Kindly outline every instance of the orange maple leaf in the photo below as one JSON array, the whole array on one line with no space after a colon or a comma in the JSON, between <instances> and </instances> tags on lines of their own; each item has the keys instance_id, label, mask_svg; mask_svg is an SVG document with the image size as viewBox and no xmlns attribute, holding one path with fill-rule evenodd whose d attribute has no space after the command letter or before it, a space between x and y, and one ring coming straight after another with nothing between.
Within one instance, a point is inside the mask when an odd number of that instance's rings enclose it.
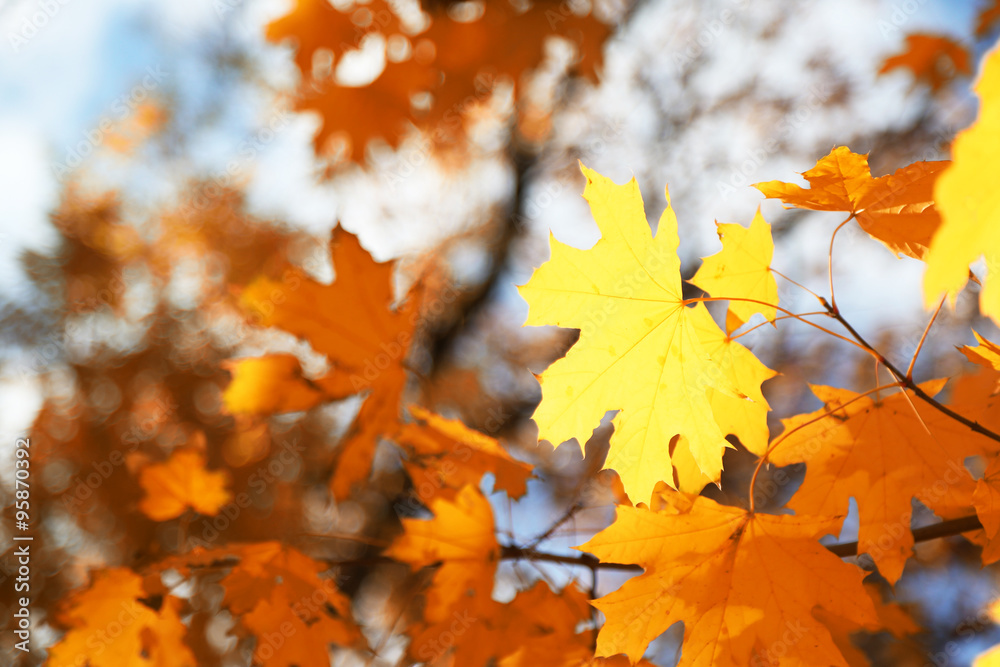
<instances>
[{"instance_id":1,"label":"orange maple leaf","mask_svg":"<svg viewBox=\"0 0 1000 667\"><path fill-rule=\"evenodd\" d=\"M334 581L319 576L328 566L278 542L255 543L199 553L199 560L208 560L224 555L235 555L239 561L221 583L226 590L224 604L237 616L242 627L257 637L254 659L269 667L288 667L327 664L329 644L350 647L364 645L362 636L352 617L349 599L338 589Z\"/></svg>"},{"instance_id":2,"label":"orange maple leaf","mask_svg":"<svg viewBox=\"0 0 1000 667\"><path fill-rule=\"evenodd\" d=\"M231 414L266 414L305 411L325 401L343 398L353 392L342 396L335 392L324 391L323 383L303 378L300 361L293 354L273 354L260 357L224 361L222 366L231 372L232 380L223 392L222 398L226 411Z\"/></svg>"},{"instance_id":3,"label":"orange maple leaf","mask_svg":"<svg viewBox=\"0 0 1000 667\"><path fill-rule=\"evenodd\" d=\"M977 19L977 25L975 31L976 37L982 37L992 29L997 21L1000 17L1000 0L995 0L983 7Z\"/></svg>"},{"instance_id":4,"label":"orange maple leaf","mask_svg":"<svg viewBox=\"0 0 1000 667\"><path fill-rule=\"evenodd\" d=\"M871 237L881 242L892 252L920 259L925 256L940 222L940 215L934 205L933 189L937 178L950 161L917 162L897 170L894 174L873 178L870 173L867 154L855 154L846 147L837 147L802 175L811 186L807 189L794 184L777 181L754 184L767 198L776 198L793 207L812 210L848 212Z\"/></svg>"},{"instance_id":5,"label":"orange maple leaf","mask_svg":"<svg viewBox=\"0 0 1000 667\"><path fill-rule=\"evenodd\" d=\"M439 563L426 596L424 618L428 625L449 619L455 606L467 598L473 598L473 608L479 608L490 600L500 550L495 539L492 510L488 500L474 486L466 486L460 490L453 501L442 498L432 499L429 504L434 516L431 520L403 519L404 534L396 539L385 555L410 565L415 570Z\"/></svg>"},{"instance_id":6,"label":"orange maple leaf","mask_svg":"<svg viewBox=\"0 0 1000 667\"><path fill-rule=\"evenodd\" d=\"M966 457L995 451L995 443L931 407L911 393L896 391L880 398L859 395L848 390L813 385L813 392L827 405L819 411L782 420L788 435L777 444L768 458L777 466L806 461L806 478L788 505L800 513L823 514L846 513L851 496L857 500L859 512L859 552L869 552L889 583L897 582L912 551L913 539L910 529L913 496L940 514L953 513L956 508L969 507L975 483L963 465ZM920 385L932 397L942 388L946 380L937 380Z\"/></svg>"},{"instance_id":7,"label":"orange maple leaf","mask_svg":"<svg viewBox=\"0 0 1000 667\"><path fill-rule=\"evenodd\" d=\"M52 667L77 667L85 662L91 667L120 667L124 665L143 667L194 667L197 662L189 647L183 642L188 629L181 621L182 599L167 595L156 605L149 601L140 576L127 568L114 568L95 573L91 586L73 594L66 602L67 609L58 615L59 621L70 628L66 635L49 649L49 658L46 664Z\"/></svg>"},{"instance_id":8,"label":"orange maple leaf","mask_svg":"<svg viewBox=\"0 0 1000 667\"><path fill-rule=\"evenodd\" d=\"M505 491L512 498L522 497L527 489L526 483L531 474L531 466L511 458L495 439L473 430L458 420L449 420L418 406L409 406L409 412L419 421L403 425L394 440L411 455L404 464L420 496L426 500L443 493L452 499L456 491L467 485L477 485L485 473L492 473L495 478L494 487Z\"/></svg>"},{"instance_id":9,"label":"orange maple leaf","mask_svg":"<svg viewBox=\"0 0 1000 667\"><path fill-rule=\"evenodd\" d=\"M178 517L190 508L203 515L214 516L232 498L231 493L225 488L227 477L226 471L210 472L205 469L204 455L195 449L183 448L174 451L166 462L148 465L141 470L139 480L144 492L140 505L141 511L155 521L164 521Z\"/></svg>"},{"instance_id":10,"label":"orange maple leaf","mask_svg":"<svg viewBox=\"0 0 1000 667\"><path fill-rule=\"evenodd\" d=\"M915 33L906 36L906 46L904 51L886 59L878 71L883 74L899 68L907 68L912 72L916 80L924 82L934 91L939 89L957 74L969 74L971 70L969 53L962 45L942 35Z\"/></svg>"},{"instance_id":11,"label":"orange maple leaf","mask_svg":"<svg viewBox=\"0 0 1000 667\"><path fill-rule=\"evenodd\" d=\"M315 142L319 150L336 133L346 133L349 139L349 159L359 160L367 143L378 136L396 147L408 123L434 131L435 142L454 137L462 128L467 112L488 100L501 75L517 85L524 73L542 62L546 37L557 35L577 44L580 71L593 78L601 59L601 45L609 33L608 27L590 16L581 15L564 6L553 9L542 5L522 7L503 0L490 0L478 6L478 15L455 16L439 7L428 9L430 21L426 25L407 24L382 0L343 11L320 0L300 0L292 12L268 26L268 37L274 41L290 37L299 41L296 62L307 85L297 108L318 111L324 122ZM412 44L411 52L400 58L389 58L376 80L365 86L348 86L335 81L312 79L313 55L320 49L329 49L336 57L359 46L369 33L384 36L387 46L401 39ZM412 102L418 94L430 99L429 107L419 107Z\"/></svg>"},{"instance_id":12,"label":"orange maple leaf","mask_svg":"<svg viewBox=\"0 0 1000 667\"><path fill-rule=\"evenodd\" d=\"M813 613L830 631L835 643L850 667L870 667L871 663L863 651L856 647L851 637L860 631L871 633L886 631L899 638L920 632L921 628L904 607L897 603L884 601L878 584L865 579L864 588L873 603L877 617L877 622L861 627L856 624L828 613L820 608Z\"/></svg>"},{"instance_id":13,"label":"orange maple leaf","mask_svg":"<svg viewBox=\"0 0 1000 667\"><path fill-rule=\"evenodd\" d=\"M778 663L783 666L846 665L828 629L812 615L817 608L861 626L878 622L872 602L862 587L863 572L855 565L845 563L817 542L820 536L837 532L843 517L819 517L757 514L667 489L663 492L661 509L618 507L615 522L578 549L593 553L603 562L639 564L646 572L593 603L608 619L597 637L597 656L625 653L636 664L649 643L677 621L684 621L684 637L679 667L721 667Z\"/></svg>"},{"instance_id":14,"label":"orange maple leaf","mask_svg":"<svg viewBox=\"0 0 1000 667\"><path fill-rule=\"evenodd\" d=\"M333 368L327 375L309 383L301 378L296 364L280 356L269 361L241 360L234 367L234 381L226 392L227 406L235 412L257 412L269 407L283 407L284 398L266 396L257 399L256 394L292 390L295 401L290 407L304 408L314 400L332 400L363 392L369 393L340 447L331 487L336 498L347 498L354 484L368 477L379 437L393 433L399 423L400 403L406 383L405 362L418 318L419 286L412 288L404 306L393 309L393 263L376 263L355 236L338 227L332 232L331 251L336 277L332 284L322 284L295 270L279 282L262 276L248 286L241 296L242 303L263 325L279 327L310 342L313 348L327 356Z\"/></svg>"},{"instance_id":15,"label":"orange maple leaf","mask_svg":"<svg viewBox=\"0 0 1000 667\"><path fill-rule=\"evenodd\" d=\"M987 542L984 547L982 555L984 566L1000 560L1000 514L1000 457L995 457L991 461L982 478L977 481L973 497L973 503L983 528Z\"/></svg>"}]
</instances>

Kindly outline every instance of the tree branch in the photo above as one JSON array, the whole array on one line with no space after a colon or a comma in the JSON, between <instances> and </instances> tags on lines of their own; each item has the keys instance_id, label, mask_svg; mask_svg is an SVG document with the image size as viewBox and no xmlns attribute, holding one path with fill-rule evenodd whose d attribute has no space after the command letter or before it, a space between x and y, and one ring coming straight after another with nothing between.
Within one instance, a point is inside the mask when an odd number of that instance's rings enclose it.
<instances>
[{"instance_id":1,"label":"tree branch","mask_svg":"<svg viewBox=\"0 0 1000 667\"><path fill-rule=\"evenodd\" d=\"M593 570L642 571L641 567L636 565L602 562L590 554L582 553L578 556L554 554L545 552L540 552L534 549L514 546L504 546L501 551L501 559L515 559L557 563L575 566L581 566ZM972 515L944 521L911 530L914 542L918 543L935 539L957 535L983 528L978 516ZM858 541L828 545L827 549L839 557L849 557L858 555Z\"/></svg>"},{"instance_id":2,"label":"tree branch","mask_svg":"<svg viewBox=\"0 0 1000 667\"><path fill-rule=\"evenodd\" d=\"M973 431L1000 443L1000 434L984 427L977 422L967 418L943 404L927 393L915 382L887 359L864 339L842 315L838 310L823 299L823 305L832 316L852 335L855 340L869 351L896 377L900 384L904 386L924 401L936 409L969 428Z\"/></svg>"}]
</instances>

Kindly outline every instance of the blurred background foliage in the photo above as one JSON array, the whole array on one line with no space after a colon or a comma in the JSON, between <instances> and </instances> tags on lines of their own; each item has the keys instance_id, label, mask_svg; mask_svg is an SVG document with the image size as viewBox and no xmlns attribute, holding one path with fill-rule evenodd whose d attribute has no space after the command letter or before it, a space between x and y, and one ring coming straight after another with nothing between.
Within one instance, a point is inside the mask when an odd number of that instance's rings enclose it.
<instances>
[{"instance_id":1,"label":"blurred background foliage","mask_svg":"<svg viewBox=\"0 0 1000 667\"><path fill-rule=\"evenodd\" d=\"M407 398L499 438L516 457L537 466L525 500L492 496L499 531L510 545L524 543L564 519L544 540L552 552L580 543L611 520L614 476L601 471L610 426L598 427L581 460L577 449L538 442L530 416L541 394L533 377L573 344L575 331L521 328L527 308L514 291L546 257L548 233L581 248L598 236L582 198L578 160L620 181L636 176L655 225L668 182L680 222L685 278L718 246L713 220L748 223L758 205L775 228L777 268L820 292L826 287L827 238L836 214L784 210L747 186L774 178L792 180L836 144L869 153L876 176L917 160L946 159L950 140L976 113L969 87L977 62L998 35L990 3L856 0L836 2L614 0L570 2L393 2L259 1L54 3L51 15L33 0L15 0L0 7L4 52L0 62L0 211L3 441L30 434L36 468L32 495L43 538L34 563L42 644L60 636L54 610L96 567L144 567L180 549L185 535L205 534L205 520L154 522L140 512L137 471L183 445L201 449L253 502L209 541L280 540L318 558L363 560L399 531L414 491L393 449L378 449L371 479L348 500L334 501L327 485L341 438L359 407L357 398L274 417L226 414L221 397L230 377L225 360L268 352L295 353L307 378L320 377L326 360L290 334L257 326L238 302L243 289L259 276L278 278L293 265L320 281L334 278L327 244L334 225L353 232L378 261L397 260L397 296L419 278L438 299L422 313L408 367ZM954 641L959 665L997 638L981 609L998 594L994 573L980 569L977 549L958 538L921 544L896 595L927 630L904 641L865 640L875 664L925 665ZM844 232L837 247L838 300L845 315L896 359L908 359L923 327L919 262L893 257L859 231ZM867 357L794 324L761 329L744 339L779 376L764 385L775 419L817 408L805 381L868 389L877 381ZM409 604L395 591L405 567L355 567L340 582L362 617L385 633ZM970 295L941 317L941 329L917 367L921 378L954 374L963 367L950 346L964 343L970 324L990 337ZM201 664L242 664L212 585L189 591L189 625L202 630ZM590 585L589 574L552 564L503 563L497 595L503 597L539 578ZM739 448L727 454L723 502L744 504L752 456ZM763 481L769 510L777 512L802 477L795 469ZM656 664L674 664L679 633L672 631L650 649ZM394 664L403 640L392 638L375 664ZM808 294L781 293L787 308L809 310ZM10 621L13 588L3 585L1 616ZM624 574L600 579L598 592L620 585ZM266 472L291 447L295 463ZM11 475L4 473L3 505L11 505ZM13 661L12 637L5 633L1 650ZM12 573L10 551L3 555L4 578Z\"/></svg>"}]
</instances>

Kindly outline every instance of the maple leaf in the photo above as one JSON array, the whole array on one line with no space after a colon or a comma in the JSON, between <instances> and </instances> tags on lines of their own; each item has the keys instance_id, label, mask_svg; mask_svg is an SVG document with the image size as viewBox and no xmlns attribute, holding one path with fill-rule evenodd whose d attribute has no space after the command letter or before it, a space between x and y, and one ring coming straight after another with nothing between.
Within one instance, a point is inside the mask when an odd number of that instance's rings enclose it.
<instances>
[{"instance_id":1,"label":"maple leaf","mask_svg":"<svg viewBox=\"0 0 1000 667\"><path fill-rule=\"evenodd\" d=\"M777 284L770 268L774 249L770 225L765 221L758 208L749 228L736 224L717 224L717 232L723 244L723 251L703 259L703 264L690 282L711 295L723 297L739 297L748 301L730 300L726 322L727 333L731 333L745 323L756 313L760 313L770 322L774 322L777 312L773 304L778 304Z\"/></svg>"},{"instance_id":2,"label":"maple leaf","mask_svg":"<svg viewBox=\"0 0 1000 667\"><path fill-rule=\"evenodd\" d=\"M767 448L770 432L767 422L769 405L761 391L761 383L775 376L776 372L764 365L745 347L725 334L715 322L702 303L693 309L693 323L702 341L719 368L730 374L744 397L735 397L710 388L707 391L715 419L722 432L734 435L752 453L763 455ZM696 494L713 481L701 472L690 449L690 442L684 437L679 437L672 451L671 462L674 468L675 489Z\"/></svg>"},{"instance_id":3,"label":"maple leaf","mask_svg":"<svg viewBox=\"0 0 1000 667\"><path fill-rule=\"evenodd\" d=\"M1000 501L1000 456L992 459L982 478L977 480L973 498L976 513L980 520L987 541L982 554L984 565L1000 560Z\"/></svg>"},{"instance_id":4,"label":"maple leaf","mask_svg":"<svg viewBox=\"0 0 1000 667\"><path fill-rule=\"evenodd\" d=\"M895 392L880 398L859 395L849 390L813 385L812 390L826 405L820 411L782 420L788 435L773 449L769 460L780 466L806 461L806 478L788 505L799 513L827 515L847 511L850 497L856 498L859 511L859 551L871 554L881 573L891 584L898 580L914 545L910 525L913 496L931 509L943 514L970 505L974 482L964 467L965 457L995 451L995 443L926 404L910 392ZM946 380L936 380L920 385L932 397L942 388Z\"/></svg>"},{"instance_id":5,"label":"maple leaf","mask_svg":"<svg viewBox=\"0 0 1000 667\"><path fill-rule=\"evenodd\" d=\"M587 595L574 581L555 593L545 582L536 582L530 589L519 592L508 604L487 600L480 603L474 615L465 604L460 612L454 612L446 621L420 628L415 634L408 651L413 658L429 665L495 665L499 667L533 667L540 664L549 667L577 667L592 664L591 631L577 632L577 627L591 616Z\"/></svg>"},{"instance_id":6,"label":"maple leaf","mask_svg":"<svg viewBox=\"0 0 1000 667\"><path fill-rule=\"evenodd\" d=\"M1000 17L1000 0L995 0L983 7L977 19L977 25L975 31L976 37L982 37L992 29L997 21Z\"/></svg>"},{"instance_id":7,"label":"maple leaf","mask_svg":"<svg viewBox=\"0 0 1000 667\"><path fill-rule=\"evenodd\" d=\"M564 5L552 10L544 5L518 6L504 0L489 0L480 5L478 17L457 17L439 7L430 6L424 26L404 26L388 3L377 0L367 7L349 7L350 15L319 0L299 0L294 10L268 27L268 37L274 41L292 37L300 43L295 61L308 85L297 105L298 109L318 111L324 121L315 141L320 150L333 134L344 133L349 137L348 159L359 160L368 141L381 137L395 148L409 123L433 131L434 140L439 143L457 133L469 111L488 100L501 76L518 85L524 73L542 62L546 38L556 34L577 45L580 72L594 79L601 57L601 45L609 33L608 27L593 17L578 14ZM402 60L387 59L383 71L367 86L350 86L328 81L310 81L315 51L326 47L337 56L360 45L365 36L376 34L386 37L386 45L395 37L405 36L413 42L413 53ZM417 108L412 101L418 94L430 99L430 108Z\"/></svg>"},{"instance_id":8,"label":"maple leaf","mask_svg":"<svg viewBox=\"0 0 1000 667\"><path fill-rule=\"evenodd\" d=\"M588 594L573 581L556 594L546 583L539 581L528 590L519 592L511 602L502 606L497 616L501 621L502 631L494 633L495 654L505 656L497 663L499 667L532 667L536 665L575 667L585 664L593 657L591 632L577 632L577 627L591 616Z\"/></svg>"},{"instance_id":9,"label":"maple leaf","mask_svg":"<svg viewBox=\"0 0 1000 667\"><path fill-rule=\"evenodd\" d=\"M59 621L70 628L65 636L49 649L49 658L46 664L52 667L78 667L84 661L91 667L118 667L125 665L144 667L194 667L198 662L184 641L187 630L180 618L181 599L168 595L163 597L159 607L154 608L144 600L147 596L141 576L125 568L113 568L97 572L88 588L73 594L66 603L67 609L58 615Z\"/></svg>"},{"instance_id":10,"label":"maple leaf","mask_svg":"<svg viewBox=\"0 0 1000 667\"><path fill-rule=\"evenodd\" d=\"M226 411L231 414L269 414L302 411L307 410L323 402L344 398L357 392L344 381L342 375L336 374L329 379L309 380L303 377L300 361L293 354L273 354L260 357L229 360L221 365L232 373L232 380L223 392L222 398Z\"/></svg>"},{"instance_id":11,"label":"maple leaf","mask_svg":"<svg viewBox=\"0 0 1000 667\"><path fill-rule=\"evenodd\" d=\"M723 449L729 446L714 416L708 389L741 398L746 396L734 377L734 369L718 363L698 327L704 322L703 305L688 309L682 295L676 218L668 200L654 239L647 222L636 180L621 186L582 166L587 183L584 193L603 236L591 250L578 250L551 239L552 256L519 291L529 305L528 325L550 324L581 329L580 338L564 358L555 362L541 376L542 400L534 415L540 438L559 443L574 437L582 444L606 411L619 409L606 466L617 470L630 498L647 499L657 481L672 480L669 443L676 434L687 438L697 467L712 481L719 480Z\"/></svg>"},{"instance_id":12,"label":"maple leaf","mask_svg":"<svg viewBox=\"0 0 1000 667\"><path fill-rule=\"evenodd\" d=\"M930 247L924 279L925 303L933 307L944 292L953 301L968 280L970 264L985 254L987 271L980 294L980 311L1000 324L1000 280L993 279L1000 271L1000 205L995 196L995 184L992 177L997 153L1000 148L1000 71L1000 51L993 51L986 58L975 89L980 99L979 117L972 126L958 134L953 144L953 163L941 176L935 187L934 196L942 215L942 223Z\"/></svg>"},{"instance_id":13,"label":"maple leaf","mask_svg":"<svg viewBox=\"0 0 1000 667\"><path fill-rule=\"evenodd\" d=\"M850 636L861 631L871 633L886 631L899 638L920 632L921 628L904 608L896 602L885 602L880 591L880 586L866 579L864 583L864 589L872 601L876 612L877 622L861 626L828 613L821 609L815 611L814 616L824 624L830 631L834 641L847 663L852 667L867 667L871 664L866 655L854 645Z\"/></svg>"},{"instance_id":14,"label":"maple leaf","mask_svg":"<svg viewBox=\"0 0 1000 667\"><path fill-rule=\"evenodd\" d=\"M906 36L906 47L904 51L885 60L878 71L880 75L899 68L906 68L910 70L917 81L922 81L931 87L931 91L936 91L949 81L958 73L967 74L971 73L969 53L962 45L942 35L915 33Z\"/></svg>"},{"instance_id":15,"label":"maple leaf","mask_svg":"<svg viewBox=\"0 0 1000 667\"><path fill-rule=\"evenodd\" d=\"M315 52L321 49L329 49L338 58L348 51L360 48L364 37L380 33L389 34L399 32L401 27L397 16L385 0L374 0L362 7L350 6L350 14L326 0L296 0L293 7L288 13L269 24L266 29L266 38L274 43L293 38L296 42L295 62L305 78L312 72Z\"/></svg>"},{"instance_id":16,"label":"maple leaf","mask_svg":"<svg viewBox=\"0 0 1000 667\"><path fill-rule=\"evenodd\" d=\"M855 154L846 147L836 147L811 169L802 174L809 184L809 188L779 181L754 184L767 198L776 198L793 207L812 210L849 212L856 219L863 230L894 253L923 259L940 222L940 216L934 205L933 187L938 177L948 165L947 161L917 162L897 170L894 174L872 178L866 154Z\"/></svg>"},{"instance_id":17,"label":"maple leaf","mask_svg":"<svg viewBox=\"0 0 1000 667\"><path fill-rule=\"evenodd\" d=\"M327 356L333 367L329 374L311 383L324 392L327 400L364 392L369 392L341 445L330 489L338 500L348 497L354 485L368 477L379 438L395 431L399 422L400 403L406 383L405 362L418 318L420 286L412 288L403 307L393 309L393 263L376 263L355 236L337 227L332 234L331 251L336 277L332 284L322 284L297 271L278 282L264 276L250 284L240 297L243 304L263 325L279 327L310 342L313 348ZM278 391L291 381L302 406L310 396L296 374L296 366L286 359L261 363L243 374L244 365L256 363L242 359L228 394L231 407L253 411L282 400L250 397L256 391Z\"/></svg>"},{"instance_id":18,"label":"maple leaf","mask_svg":"<svg viewBox=\"0 0 1000 667\"><path fill-rule=\"evenodd\" d=\"M957 376L949 405L958 412L988 429L994 431L1000 431L1000 372L980 366L975 373L968 373Z\"/></svg>"},{"instance_id":19,"label":"maple leaf","mask_svg":"<svg viewBox=\"0 0 1000 667\"><path fill-rule=\"evenodd\" d=\"M679 667L770 664L793 665L846 665L828 629L812 615L817 608L861 626L878 622L872 602L862 587L863 571L833 555L816 540L825 534L836 533L843 516L823 517L753 514L738 508L720 505L708 498L690 496L666 490L662 509L617 507L615 523L578 548L594 554L603 562L639 564L646 572L626 582L619 590L592 602L608 619L597 637L597 656L625 653L636 664L650 642L676 622L684 621L684 637Z\"/></svg>"},{"instance_id":20,"label":"maple leaf","mask_svg":"<svg viewBox=\"0 0 1000 667\"><path fill-rule=\"evenodd\" d=\"M520 498L527 490L526 482L531 475L531 466L511 458L495 439L473 430L458 420L449 420L416 405L411 405L408 412L419 421L403 425L395 439L398 444L410 453L410 458L403 463L422 498L429 499L448 489L452 494L466 485L477 485L485 473L491 473L495 476L494 488L504 490L511 498Z\"/></svg>"},{"instance_id":21,"label":"maple leaf","mask_svg":"<svg viewBox=\"0 0 1000 667\"><path fill-rule=\"evenodd\" d=\"M395 540L385 554L391 558L407 563L415 570L441 562L441 566L435 572L426 597L424 620L431 625L450 618L455 605L470 597L475 601L473 609L478 609L489 602L500 550L495 539L492 510L488 501L475 487L467 486L460 490L453 501L437 497L429 502L434 518L430 520L402 519L404 533Z\"/></svg>"},{"instance_id":22,"label":"maple leaf","mask_svg":"<svg viewBox=\"0 0 1000 667\"><path fill-rule=\"evenodd\" d=\"M1000 645L996 645L975 657L971 667L1000 667Z\"/></svg>"},{"instance_id":23,"label":"maple leaf","mask_svg":"<svg viewBox=\"0 0 1000 667\"><path fill-rule=\"evenodd\" d=\"M178 517L190 508L205 516L214 516L232 497L225 487L227 475L225 471L211 472L206 470L204 455L195 449L183 448L174 451L166 462L148 465L141 470L139 480L144 492L140 505L140 510L153 520L164 521Z\"/></svg>"},{"instance_id":24,"label":"maple leaf","mask_svg":"<svg viewBox=\"0 0 1000 667\"><path fill-rule=\"evenodd\" d=\"M329 644L347 647L363 644L363 638L352 618L349 599L337 589L335 581L318 576L329 567L277 541L235 546L197 553L193 562L204 562L226 555L235 555L239 561L221 583L226 590L224 603L239 620L241 626L257 637L254 659L268 667L283 667L327 664Z\"/></svg>"},{"instance_id":25,"label":"maple leaf","mask_svg":"<svg viewBox=\"0 0 1000 667\"><path fill-rule=\"evenodd\" d=\"M979 344L977 347L967 346L963 346L960 350L970 361L984 367L1000 371L1000 346L985 339L974 330L972 331Z\"/></svg>"}]
</instances>

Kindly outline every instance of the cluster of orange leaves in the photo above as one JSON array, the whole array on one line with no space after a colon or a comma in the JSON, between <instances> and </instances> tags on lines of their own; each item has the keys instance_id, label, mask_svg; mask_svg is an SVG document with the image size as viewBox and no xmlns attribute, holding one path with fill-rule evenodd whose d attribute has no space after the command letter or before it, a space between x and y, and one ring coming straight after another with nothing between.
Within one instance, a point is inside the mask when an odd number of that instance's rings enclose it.
<instances>
[{"instance_id":1,"label":"cluster of orange leaves","mask_svg":"<svg viewBox=\"0 0 1000 667\"><path fill-rule=\"evenodd\" d=\"M851 632L888 630L898 636L918 629L895 605L885 603L857 565L840 560L818 541L842 528L851 497L859 503L859 552L869 554L888 583L898 582L912 553L911 502L914 497L944 518L977 512L984 530L969 536L982 544L985 563L1000 559L1000 442L951 418L921 397L937 395L947 380L928 380L915 389L897 382L877 393L814 385L822 410L785 419L783 433L771 438L761 385L775 374L736 339L754 317L772 323L791 315L779 304L770 227L758 211L750 225L718 225L723 250L703 262L691 282L710 296L683 298L676 217L669 200L653 235L635 181L621 186L584 167L586 199L603 236L586 251L551 240L552 256L520 290L529 305L528 324L580 329L579 342L540 376L543 398L534 416L541 440L584 442L607 411L617 411L606 467L616 471L625 490L613 524L579 547L606 563L639 565L644 573L593 603L607 619L599 631L589 625L588 595L574 582L557 592L541 582L502 603L491 597L503 549L497 541L492 506L479 484L486 473L511 499L524 496L532 470L490 437L405 400L410 353L425 309L438 296L418 279L401 300L393 296L394 265L375 262L353 235L337 228L330 244L336 278L327 285L296 269L246 282L239 303L257 323L290 332L327 360L327 372L308 378L294 354L275 354L229 361L232 379L222 398L229 414L255 416L300 411L354 396L361 404L339 447L329 489L337 500L348 499L368 479L379 442L392 442L432 519L409 518L381 555L424 574L419 616L407 625L409 659L429 665L637 665L651 642L677 621L685 622L680 665L857 665L865 659L850 643ZM177 597L162 582L166 571L190 577L205 568L223 569L224 606L236 620L237 634L257 637L253 660L269 667L326 665L329 647L365 648L368 641L326 564L276 541L200 549L164 559L144 576L125 568L106 570L64 604L59 620L69 631L51 651L50 665L72 665L84 654L92 665L194 665ZM368 87L316 81L318 93L302 103L325 118L320 143L331 131L347 131L357 147L406 121L437 128L474 93L478 76L487 69L515 80L541 58L541 36L564 29L579 32L584 60L592 68L604 27L571 12L539 6L520 12L503 2L485 2L475 20L458 20L439 10L427 26L416 27L379 0L347 12L319 0L300 0L294 11L269 29L272 39L294 34L300 41L296 64L312 80L314 55L325 47L338 59L374 30L407 46ZM865 156L837 147L803 175L809 187L774 181L756 185L764 195L801 209L842 212L891 251L927 262L924 291L929 307L965 288L971 264L985 255L980 311L1000 323L1000 213L990 180L1000 142L1000 56L993 56L977 88L984 105L978 122L955 140L953 162L917 163L875 179ZM141 469L142 511L155 522L216 513L232 498L225 475L208 469L198 448L179 448L165 461ZM727 436L734 436L764 464L806 463L806 477L789 505L797 513L774 515L726 505L696 494L707 484L720 482ZM980 345L961 350L984 369L953 387L950 408L996 433L1000 347L977 334ZM94 634L124 612L131 618L120 638L94 651ZM963 463L971 455L989 459L984 477L975 481ZM728 301L724 328L717 325L705 301ZM129 239L101 238L89 242L133 252ZM429 107L413 103L421 92L432 95Z\"/></svg>"},{"instance_id":2,"label":"cluster of orange leaves","mask_svg":"<svg viewBox=\"0 0 1000 667\"><path fill-rule=\"evenodd\" d=\"M302 75L304 92L296 108L318 112L323 124L315 139L317 148L325 150L331 137L346 137L349 143L348 158L359 162L369 141L379 138L396 147L409 125L422 128L440 145L460 139L467 123L485 108L498 84L506 81L517 86L529 71L543 62L545 41L553 36L567 39L576 46L578 71L593 79L601 62L601 47L610 29L568 0L519 6L505 0L485 0L475 3L436 3L417 8L382 0L336 8L326 0L298 0L292 12L268 26L268 38L277 41L292 37L297 43L295 61ZM357 51L376 36L384 40L385 64L374 80L362 86L346 85L333 73L315 70L314 64L318 54L328 53L338 65L342 57Z\"/></svg>"},{"instance_id":3,"label":"cluster of orange leaves","mask_svg":"<svg viewBox=\"0 0 1000 667\"><path fill-rule=\"evenodd\" d=\"M900 52L885 59L877 73L884 74L900 69L908 69L914 77L914 83L921 83L927 85L933 93L940 91L949 83L959 77L969 76L972 72L972 56L970 52L970 45L960 42L946 35L931 33L912 33L905 36L905 48ZM1000 2L992 0L982 7L977 15L974 35L976 39L984 38L992 32L1000 19Z\"/></svg>"}]
</instances>

